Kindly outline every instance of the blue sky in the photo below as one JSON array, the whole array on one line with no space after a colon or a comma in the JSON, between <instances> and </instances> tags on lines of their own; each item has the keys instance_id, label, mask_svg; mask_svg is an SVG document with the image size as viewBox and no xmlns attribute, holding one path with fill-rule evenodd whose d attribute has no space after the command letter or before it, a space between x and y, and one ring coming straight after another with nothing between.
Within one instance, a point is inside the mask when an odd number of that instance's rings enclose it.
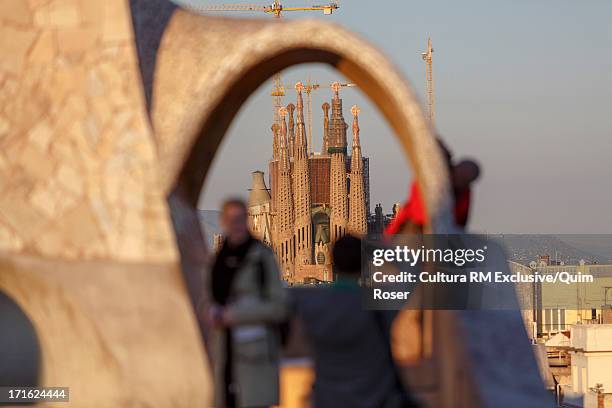
<instances>
[{"instance_id":1,"label":"blue sky","mask_svg":"<svg viewBox=\"0 0 612 408\"><path fill-rule=\"evenodd\" d=\"M417 93L423 98L425 67L420 57L429 35L433 38L438 130L457 157L468 156L476 158L483 166L483 175L474 192L472 230L507 233L612 233L612 103L612 2L603 0L575 1L556 0L478 1L430 1L426 2L343 0L334 16L325 17L317 13L287 13L287 18L324 18L357 32L384 51L411 82ZM268 95L270 85L266 84L251 97L232 126L209 175L200 208L216 208L223 197L237 193L246 196L252 170L265 169L271 150L272 101ZM373 106L356 89L343 92L346 118L354 102L362 107L361 122L363 151L371 157L372 203L381 202L387 211L395 201L403 201L411 175L391 131ZM341 77L328 67L315 65L293 68L284 73L283 80L288 86L310 77L325 84ZM315 148L318 149L321 130L320 104L330 95L321 89L313 98ZM256 13L232 13L237 17L258 17ZM285 5L312 4L308 1L285 1ZM190 0L202 4L219 4L211 1Z\"/></svg>"}]
</instances>

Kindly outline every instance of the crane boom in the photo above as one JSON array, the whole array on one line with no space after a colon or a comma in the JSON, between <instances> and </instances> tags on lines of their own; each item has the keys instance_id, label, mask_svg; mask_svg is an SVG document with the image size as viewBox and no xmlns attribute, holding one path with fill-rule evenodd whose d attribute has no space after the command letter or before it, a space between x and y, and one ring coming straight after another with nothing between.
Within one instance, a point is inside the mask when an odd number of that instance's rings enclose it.
<instances>
[{"instance_id":1,"label":"crane boom","mask_svg":"<svg viewBox=\"0 0 612 408\"><path fill-rule=\"evenodd\" d=\"M269 5L241 4L232 4L210 5L197 6L193 7L194 10L203 12L212 11L218 12L219 11L259 11L274 15L279 18L284 11L323 11L324 15L329 15L339 8L338 4L334 2L328 4L294 7L284 7L279 0L275 0L273 4Z\"/></svg>"},{"instance_id":2,"label":"crane boom","mask_svg":"<svg viewBox=\"0 0 612 408\"><path fill-rule=\"evenodd\" d=\"M229 4L213 5L191 6L190 9L196 12L212 12L235 11L257 11L271 14L276 18L280 18L283 11L323 11L323 15L331 15L333 11L339 9L338 3L334 2L330 2L329 4L298 7L284 7L279 0L275 0L272 4L268 5L246 4ZM273 97L273 107L274 123L280 124L279 110L282 106L282 99L285 94L285 90L282 84L280 72L274 75L274 82L273 89L270 95Z\"/></svg>"},{"instance_id":3,"label":"crane boom","mask_svg":"<svg viewBox=\"0 0 612 408\"><path fill-rule=\"evenodd\" d=\"M427 51L421 54L423 59L426 63L426 82L427 88L428 110L428 114L431 125L434 126L435 124L435 95L434 91L433 70L433 61L432 56L433 52L431 36L428 41L428 46Z\"/></svg>"},{"instance_id":4,"label":"crane boom","mask_svg":"<svg viewBox=\"0 0 612 408\"><path fill-rule=\"evenodd\" d=\"M194 8L198 11L261 11L265 12L272 6L267 6L247 4L223 4L219 5L213 5L195 6Z\"/></svg>"}]
</instances>

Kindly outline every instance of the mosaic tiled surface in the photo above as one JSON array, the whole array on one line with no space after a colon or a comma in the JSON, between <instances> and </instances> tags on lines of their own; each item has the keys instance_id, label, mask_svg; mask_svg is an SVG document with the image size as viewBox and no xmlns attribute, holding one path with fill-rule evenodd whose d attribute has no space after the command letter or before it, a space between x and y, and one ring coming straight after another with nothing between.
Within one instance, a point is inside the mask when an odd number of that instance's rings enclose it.
<instances>
[{"instance_id":1,"label":"mosaic tiled surface","mask_svg":"<svg viewBox=\"0 0 612 408\"><path fill-rule=\"evenodd\" d=\"M71 259L99 259L165 261L176 260L176 255L166 205L157 183L156 151L147 119L134 44L128 4L121 0L3 0L0 4L0 149L0 250Z\"/></svg>"},{"instance_id":2,"label":"mosaic tiled surface","mask_svg":"<svg viewBox=\"0 0 612 408\"><path fill-rule=\"evenodd\" d=\"M30 319L36 331L41 351L40 386L70 386L70 407L183 407L210 406L211 383L201 337L181 273L165 195L159 187L157 152L147 114L128 1L121 0L1 0L0 5L0 290L13 299Z\"/></svg>"}]
</instances>

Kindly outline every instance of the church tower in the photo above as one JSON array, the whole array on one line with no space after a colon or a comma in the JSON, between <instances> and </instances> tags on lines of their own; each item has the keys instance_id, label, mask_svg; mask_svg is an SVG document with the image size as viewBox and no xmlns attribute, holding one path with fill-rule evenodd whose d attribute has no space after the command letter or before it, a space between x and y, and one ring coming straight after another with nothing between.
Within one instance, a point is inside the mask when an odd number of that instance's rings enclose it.
<instances>
[{"instance_id":1,"label":"church tower","mask_svg":"<svg viewBox=\"0 0 612 408\"><path fill-rule=\"evenodd\" d=\"M271 188L271 203L270 207L272 224L271 233L272 242L277 243L277 228L276 217L278 205L278 191L279 171L278 173L279 165L279 156L280 152L279 145L279 134L280 130L279 125L275 123L271 127L273 139L272 148L273 155L272 159L269 163L269 184Z\"/></svg>"},{"instance_id":2,"label":"church tower","mask_svg":"<svg viewBox=\"0 0 612 408\"><path fill-rule=\"evenodd\" d=\"M281 124L279 150L278 173L278 181L276 227L276 231L277 241L275 246L275 250L283 278L287 278L293 276L295 256L294 235L294 214L291 179L291 168L289 158L287 142L287 126L286 122L287 108L280 108Z\"/></svg>"},{"instance_id":3,"label":"church tower","mask_svg":"<svg viewBox=\"0 0 612 408\"><path fill-rule=\"evenodd\" d=\"M332 244L346 234L348 219L347 175L346 168L346 160L347 144L346 137L347 125L343 118L342 109L342 101L339 96L340 83L335 82L332 86L334 93L331 106L332 110L330 119L328 152L331 156L330 175L330 204L331 208L330 225L330 237Z\"/></svg>"},{"instance_id":4,"label":"church tower","mask_svg":"<svg viewBox=\"0 0 612 408\"><path fill-rule=\"evenodd\" d=\"M295 129L294 116L295 106L290 103L287 107L289 117L288 122L289 133L288 144L289 156L290 160L293 160L295 155Z\"/></svg>"},{"instance_id":5,"label":"church tower","mask_svg":"<svg viewBox=\"0 0 612 408\"><path fill-rule=\"evenodd\" d=\"M295 143L295 151L293 172L294 190L295 230L296 265L307 265L312 264L312 232L311 199L309 161L304 116L302 92L304 87L302 83L298 82L295 87L297 92L297 125Z\"/></svg>"},{"instance_id":6,"label":"church tower","mask_svg":"<svg viewBox=\"0 0 612 408\"><path fill-rule=\"evenodd\" d=\"M363 168L363 162L360 144L358 117L360 110L356 104L351 110L353 117L353 136L351 160L350 183L349 210L349 222L348 229L349 233L358 236L367 234L367 225L365 203L365 194Z\"/></svg>"},{"instance_id":7,"label":"church tower","mask_svg":"<svg viewBox=\"0 0 612 408\"><path fill-rule=\"evenodd\" d=\"M273 243L271 231L272 224L270 206L271 208L271 197L269 191L266 186L264 178L264 173L261 171L254 171L252 174L252 184L248 199L248 206L249 226L254 237L271 246Z\"/></svg>"},{"instance_id":8,"label":"church tower","mask_svg":"<svg viewBox=\"0 0 612 408\"><path fill-rule=\"evenodd\" d=\"M280 153L279 146L279 129L280 131L278 124L273 124L271 128L272 132L273 140L273 160L279 160L279 151Z\"/></svg>"},{"instance_id":9,"label":"church tower","mask_svg":"<svg viewBox=\"0 0 612 408\"><path fill-rule=\"evenodd\" d=\"M322 107L324 114L324 121L323 130L324 134L322 147L322 151L323 155L328 153L329 143L329 111L330 107L329 103L325 102L326 103L323 103Z\"/></svg>"}]
</instances>

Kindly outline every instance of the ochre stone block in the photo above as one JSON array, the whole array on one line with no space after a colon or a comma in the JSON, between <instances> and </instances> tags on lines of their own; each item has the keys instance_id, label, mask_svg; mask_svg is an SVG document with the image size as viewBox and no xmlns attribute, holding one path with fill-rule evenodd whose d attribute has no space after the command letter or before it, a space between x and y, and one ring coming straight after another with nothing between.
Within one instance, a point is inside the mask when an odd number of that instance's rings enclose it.
<instances>
[{"instance_id":1,"label":"ochre stone block","mask_svg":"<svg viewBox=\"0 0 612 408\"><path fill-rule=\"evenodd\" d=\"M36 124L28 133L28 138L32 145L37 147L42 152L46 151L51 141L53 135L53 131L50 124L48 120L43 120Z\"/></svg>"},{"instance_id":2,"label":"ochre stone block","mask_svg":"<svg viewBox=\"0 0 612 408\"><path fill-rule=\"evenodd\" d=\"M81 196L83 193L83 182L82 175L73 166L66 164L61 164L57 174L57 179L62 187L69 192L77 196Z\"/></svg>"},{"instance_id":3,"label":"ochre stone block","mask_svg":"<svg viewBox=\"0 0 612 408\"><path fill-rule=\"evenodd\" d=\"M91 212L88 203L82 200L78 205L67 211L62 215L62 225L64 223L65 239L74 244L74 246L78 248L88 246L87 244L92 241L99 239L101 235L100 229L95 218Z\"/></svg>"},{"instance_id":4,"label":"ochre stone block","mask_svg":"<svg viewBox=\"0 0 612 408\"><path fill-rule=\"evenodd\" d=\"M77 0L52 0L47 3L43 4L36 8L34 16L34 22L36 26L44 28L75 28L80 24L79 11L79 5Z\"/></svg>"},{"instance_id":5,"label":"ochre stone block","mask_svg":"<svg viewBox=\"0 0 612 408\"><path fill-rule=\"evenodd\" d=\"M0 116L0 139L1 139L8 135L10 128L10 124L7 118Z\"/></svg>"},{"instance_id":6,"label":"ochre stone block","mask_svg":"<svg viewBox=\"0 0 612 408\"><path fill-rule=\"evenodd\" d=\"M55 38L53 32L49 31L43 31L38 38L35 43L28 56L28 63L36 63L47 64L51 62L55 56L57 51L56 46Z\"/></svg>"},{"instance_id":7,"label":"ochre stone block","mask_svg":"<svg viewBox=\"0 0 612 408\"><path fill-rule=\"evenodd\" d=\"M120 0L107 0L104 1L102 38L103 42L117 42L130 40L132 36L131 22L129 18L129 12L127 2Z\"/></svg>"},{"instance_id":8,"label":"ochre stone block","mask_svg":"<svg viewBox=\"0 0 612 408\"><path fill-rule=\"evenodd\" d=\"M0 15L4 20L14 24L25 26L32 24L32 18L28 4L22 0L2 0L0 3Z\"/></svg>"},{"instance_id":9,"label":"ochre stone block","mask_svg":"<svg viewBox=\"0 0 612 408\"><path fill-rule=\"evenodd\" d=\"M99 23L104 11L104 5L105 1L80 0L80 5L81 19L84 24L97 28L99 31Z\"/></svg>"},{"instance_id":10,"label":"ochre stone block","mask_svg":"<svg viewBox=\"0 0 612 408\"><path fill-rule=\"evenodd\" d=\"M49 160L48 155L33 144L26 144L22 151L20 159L21 166L23 166L24 172L34 179L39 180L43 180L50 176L53 169L53 162Z\"/></svg>"},{"instance_id":11,"label":"ochre stone block","mask_svg":"<svg viewBox=\"0 0 612 408\"><path fill-rule=\"evenodd\" d=\"M87 51L94 46L98 38L98 32L95 28L87 27L83 28L79 27L80 28L70 28L57 31L57 43L59 52L66 54L78 53L82 53Z\"/></svg>"},{"instance_id":12,"label":"ochre stone block","mask_svg":"<svg viewBox=\"0 0 612 408\"><path fill-rule=\"evenodd\" d=\"M3 58L0 58L0 70L6 71L14 76L18 76L23 68L26 54L36 38L36 33L32 30L28 30L0 24L0 54Z\"/></svg>"},{"instance_id":13,"label":"ochre stone block","mask_svg":"<svg viewBox=\"0 0 612 408\"><path fill-rule=\"evenodd\" d=\"M97 69L93 68L88 72L87 81L87 86L88 94L90 98L96 98L103 95L105 90L105 86L100 77L100 75Z\"/></svg>"},{"instance_id":14,"label":"ochre stone block","mask_svg":"<svg viewBox=\"0 0 612 408\"><path fill-rule=\"evenodd\" d=\"M2 242L2 246L4 250L17 252L23 250L23 242L19 236L11 231L9 227L0 222L0 242Z\"/></svg>"},{"instance_id":15,"label":"ochre stone block","mask_svg":"<svg viewBox=\"0 0 612 408\"><path fill-rule=\"evenodd\" d=\"M27 192L22 189L13 189L3 193L0 197L0 223L3 223L19 234L25 245L39 237L43 227L47 222L46 217L32 206L28 205L28 199Z\"/></svg>"}]
</instances>

